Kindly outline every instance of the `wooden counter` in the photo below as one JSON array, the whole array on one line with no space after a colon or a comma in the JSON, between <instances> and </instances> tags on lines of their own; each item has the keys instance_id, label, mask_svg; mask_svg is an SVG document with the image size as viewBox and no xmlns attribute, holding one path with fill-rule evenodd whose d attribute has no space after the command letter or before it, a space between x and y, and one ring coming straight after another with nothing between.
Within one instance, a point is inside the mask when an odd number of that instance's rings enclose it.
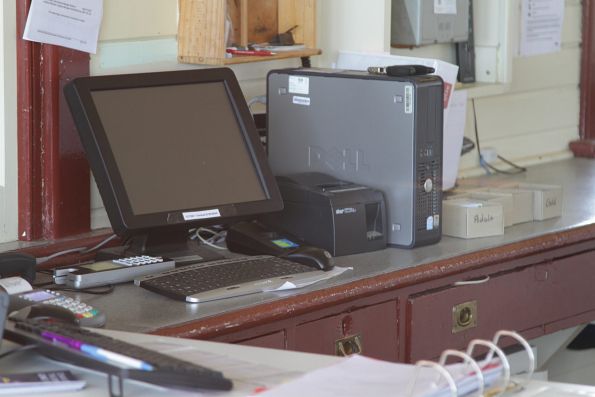
<instances>
[{"instance_id":1,"label":"wooden counter","mask_svg":"<svg viewBox=\"0 0 595 397\"><path fill-rule=\"evenodd\" d=\"M354 268L335 279L299 290L252 295L214 302L191 304L175 301L130 285L118 286L113 294L102 296L78 294L80 298L104 310L108 316L108 328L119 330L213 340L328 354L361 350L366 355L396 361L413 361L423 358L435 358L444 348L463 348L471 338L489 337L500 328L514 329L531 338L595 319L595 161L584 159L572 159L531 168L524 174L507 178L512 180L562 185L564 190L563 216L545 221L524 223L507 228L504 236L467 240L444 236L440 243L410 250L392 248L370 253L337 258L337 264ZM453 284L464 279L478 282L460 286Z\"/></svg>"}]
</instances>

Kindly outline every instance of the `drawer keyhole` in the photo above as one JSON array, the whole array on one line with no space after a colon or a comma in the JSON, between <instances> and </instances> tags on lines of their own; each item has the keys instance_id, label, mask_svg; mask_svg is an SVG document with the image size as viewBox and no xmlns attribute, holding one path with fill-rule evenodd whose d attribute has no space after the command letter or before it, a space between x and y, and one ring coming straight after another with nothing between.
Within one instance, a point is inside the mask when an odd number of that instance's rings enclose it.
<instances>
[{"instance_id":1,"label":"drawer keyhole","mask_svg":"<svg viewBox=\"0 0 595 397\"><path fill-rule=\"evenodd\" d=\"M468 301L470 302L465 302L452 307L452 334L457 333L468 329L477 326L477 301Z\"/></svg>"},{"instance_id":2,"label":"drawer keyhole","mask_svg":"<svg viewBox=\"0 0 595 397\"><path fill-rule=\"evenodd\" d=\"M362 354L362 344L361 335L354 335L344 338L335 341L335 354L342 357L349 356L355 354Z\"/></svg>"}]
</instances>

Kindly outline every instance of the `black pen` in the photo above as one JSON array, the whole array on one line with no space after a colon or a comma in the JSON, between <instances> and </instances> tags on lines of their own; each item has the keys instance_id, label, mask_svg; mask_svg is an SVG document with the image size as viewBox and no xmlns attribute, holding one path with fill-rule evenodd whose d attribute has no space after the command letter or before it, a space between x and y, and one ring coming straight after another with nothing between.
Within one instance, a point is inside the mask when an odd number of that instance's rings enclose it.
<instances>
[{"instance_id":1,"label":"black pen","mask_svg":"<svg viewBox=\"0 0 595 397\"><path fill-rule=\"evenodd\" d=\"M368 72L374 74L383 74L391 76L402 76L421 75L430 74L435 72L434 68L421 65L392 65L394 66L380 67L368 67Z\"/></svg>"}]
</instances>

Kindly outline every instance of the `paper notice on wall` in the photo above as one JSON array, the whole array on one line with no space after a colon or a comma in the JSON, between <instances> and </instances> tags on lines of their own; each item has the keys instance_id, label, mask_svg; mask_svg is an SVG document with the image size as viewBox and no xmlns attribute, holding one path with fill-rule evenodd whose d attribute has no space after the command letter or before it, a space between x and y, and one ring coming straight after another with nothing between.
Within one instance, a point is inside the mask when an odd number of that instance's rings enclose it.
<instances>
[{"instance_id":1,"label":"paper notice on wall","mask_svg":"<svg viewBox=\"0 0 595 397\"><path fill-rule=\"evenodd\" d=\"M521 19L521 30L519 52L521 56L527 56L551 53L559 51L561 47L561 41L564 13L564 0L522 0Z\"/></svg>"},{"instance_id":2,"label":"paper notice on wall","mask_svg":"<svg viewBox=\"0 0 595 397\"><path fill-rule=\"evenodd\" d=\"M103 10L103 0L32 0L23 36L24 39L37 42L58 45L90 53L96 53L97 45Z\"/></svg>"}]
</instances>

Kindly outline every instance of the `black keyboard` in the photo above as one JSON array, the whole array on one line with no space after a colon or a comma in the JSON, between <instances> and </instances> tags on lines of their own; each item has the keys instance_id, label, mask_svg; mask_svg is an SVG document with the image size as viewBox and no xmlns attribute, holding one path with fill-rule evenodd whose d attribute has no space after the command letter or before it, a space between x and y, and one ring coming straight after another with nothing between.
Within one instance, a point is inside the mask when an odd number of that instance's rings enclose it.
<instances>
[{"instance_id":1,"label":"black keyboard","mask_svg":"<svg viewBox=\"0 0 595 397\"><path fill-rule=\"evenodd\" d=\"M65 322L45 318L20 320L14 324L14 332L8 332L9 338L21 343L34 343L38 345L37 350L49 357L102 371L107 368L105 360L100 359L92 354L85 353L83 348L70 346L63 340L76 341L71 343L80 346L79 342L143 362L146 366L137 368L129 364L124 365L126 376L132 379L167 387L212 389L219 390L230 390L233 383L220 372L167 355L100 334ZM117 361L108 361L116 371L104 371L117 374L122 365ZM58 338L52 335L58 335L62 338L61 343L57 343Z\"/></svg>"},{"instance_id":2,"label":"black keyboard","mask_svg":"<svg viewBox=\"0 0 595 397\"><path fill-rule=\"evenodd\" d=\"M294 283L310 278L323 272L309 266L272 256L263 255L248 257L239 257L195 264L156 274L145 276L134 281L136 285L169 297L190 302L201 302L265 291L273 290L287 282Z\"/></svg>"}]
</instances>

